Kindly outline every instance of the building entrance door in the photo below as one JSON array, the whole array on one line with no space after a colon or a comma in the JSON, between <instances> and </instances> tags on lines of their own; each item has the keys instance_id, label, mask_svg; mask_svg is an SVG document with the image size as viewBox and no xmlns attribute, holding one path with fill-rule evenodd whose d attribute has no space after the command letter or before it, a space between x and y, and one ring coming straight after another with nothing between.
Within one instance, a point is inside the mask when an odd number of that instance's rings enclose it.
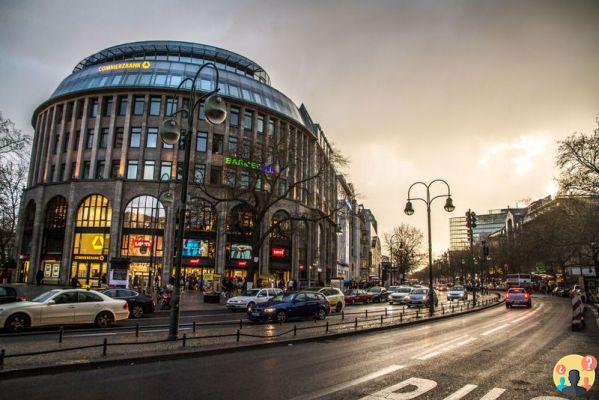
<instances>
[{"instance_id":1,"label":"building entrance door","mask_svg":"<svg viewBox=\"0 0 599 400\"><path fill-rule=\"evenodd\" d=\"M106 264L101 262L75 262L73 267L72 276L77 276L80 284L84 287L100 287L102 275L106 274Z\"/></svg>"}]
</instances>

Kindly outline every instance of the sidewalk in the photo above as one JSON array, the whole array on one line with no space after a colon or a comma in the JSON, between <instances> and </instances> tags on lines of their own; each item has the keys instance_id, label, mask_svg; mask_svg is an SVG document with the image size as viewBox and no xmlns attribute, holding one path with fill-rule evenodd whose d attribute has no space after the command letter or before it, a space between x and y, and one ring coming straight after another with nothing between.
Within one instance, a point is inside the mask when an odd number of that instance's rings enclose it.
<instances>
[{"instance_id":1,"label":"sidewalk","mask_svg":"<svg viewBox=\"0 0 599 400\"><path fill-rule=\"evenodd\" d=\"M221 296L220 300L220 304L204 303L202 292L186 290L182 292L181 301L181 312L189 311L200 312L204 311L217 312L223 312L227 311L225 307L226 299ZM14 284L8 284L18 289L17 290L19 295L24 295L29 300L30 300L50 290L63 288L64 289L68 289L69 287L53 285L42 285L38 286L34 284L18 283ZM156 312L158 314L171 312L168 310L161 310L157 309ZM155 300L155 295L151 293L151 295Z\"/></svg>"}]
</instances>

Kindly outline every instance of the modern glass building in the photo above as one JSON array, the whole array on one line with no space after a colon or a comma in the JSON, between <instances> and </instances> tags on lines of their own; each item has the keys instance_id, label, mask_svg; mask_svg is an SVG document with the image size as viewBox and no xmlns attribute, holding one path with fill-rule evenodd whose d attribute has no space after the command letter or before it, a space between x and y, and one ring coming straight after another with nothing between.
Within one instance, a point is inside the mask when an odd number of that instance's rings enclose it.
<instances>
[{"instance_id":1,"label":"modern glass building","mask_svg":"<svg viewBox=\"0 0 599 400\"><path fill-rule=\"evenodd\" d=\"M173 208L177 206L185 145L192 146L190 196L183 251L184 273L195 275L218 274L244 277L249 263L256 263L261 277L266 280L306 279L306 273L313 273L312 281L325 280L336 263L335 226L334 221L298 222L286 228L294 234L273 236L260 252L250 247L247 237L239 232L240 206L213 205L196 190L199 184L218 190L226 184L231 166L225 162L228 155L239 155L239 148L248 149L248 153L267 148L275 139L284 141L290 154L299 159L298 177L315 162L326 167L323 176L304 185L269 215L267 223L284 215L301 215L307 208L334 209L336 202L336 174L329 158L332 151L319 125L313 122L304 106L299 106L271 85L270 78L263 68L247 58L227 50L200 44L170 41L146 41L119 45L102 50L80 61L49 98L33 111L32 122L35 132L27 189L23 198L18 238L19 280L33 281L37 271L42 269L46 283L66 284L75 275L82 284L94 287L110 283L112 261L130 260L128 277L132 285L145 285L148 279L165 279L171 274L176 221ZM163 145L158 136L158 128L164 119L187 101L184 93L175 94L175 89L187 77L193 77L203 63L214 63L219 70L221 94L227 104L228 117L224 124L213 126L206 122L202 105L193 118L193 126L182 126L192 131L191 143L180 142L178 146ZM200 76L200 89L207 92L214 89L213 69L205 68ZM166 189L175 194L174 207L168 207L157 199ZM324 267L320 273L303 267L314 263Z\"/></svg>"},{"instance_id":2,"label":"modern glass building","mask_svg":"<svg viewBox=\"0 0 599 400\"><path fill-rule=\"evenodd\" d=\"M489 210L488 214L476 214L477 225L473 230L473 240L475 243L481 240L485 240L489 235L504 228L508 209L501 209L499 210ZM450 228L450 251L466 250L470 248L468 236L468 230L465 216L461 217L455 217L449 218Z\"/></svg>"}]
</instances>

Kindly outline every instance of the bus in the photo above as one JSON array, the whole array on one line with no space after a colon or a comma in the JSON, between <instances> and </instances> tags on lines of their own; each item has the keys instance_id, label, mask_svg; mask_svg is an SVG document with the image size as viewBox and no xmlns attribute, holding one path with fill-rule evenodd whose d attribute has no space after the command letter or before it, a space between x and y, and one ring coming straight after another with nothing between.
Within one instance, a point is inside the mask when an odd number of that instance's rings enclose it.
<instances>
[{"instance_id":1,"label":"bus","mask_svg":"<svg viewBox=\"0 0 599 400\"><path fill-rule=\"evenodd\" d=\"M532 274L510 274L506 276L506 284L505 282L506 289L513 288L513 287L528 288L532 286Z\"/></svg>"}]
</instances>

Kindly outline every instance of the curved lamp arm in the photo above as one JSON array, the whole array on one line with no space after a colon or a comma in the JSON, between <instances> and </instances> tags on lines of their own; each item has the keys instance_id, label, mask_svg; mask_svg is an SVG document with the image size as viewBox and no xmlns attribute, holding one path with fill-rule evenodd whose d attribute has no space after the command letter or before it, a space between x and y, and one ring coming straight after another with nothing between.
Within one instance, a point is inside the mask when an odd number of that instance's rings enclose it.
<instances>
[{"instance_id":1,"label":"curved lamp arm","mask_svg":"<svg viewBox=\"0 0 599 400\"><path fill-rule=\"evenodd\" d=\"M218 69L214 63L206 63L201 66L196 73L193 78L187 77L181 81L176 90L174 94L171 98L176 99L181 91L183 86L187 81L191 81L190 95L190 99L194 102L191 105L190 109L181 108L172 113L167 117L172 117L179 113L185 112L193 114L194 111L200 101L207 97L220 91L219 82L219 73ZM196 100L198 90L196 86L198 78L201 72L205 67L211 67L215 72L215 89L206 93L202 95Z\"/></svg>"}]
</instances>

